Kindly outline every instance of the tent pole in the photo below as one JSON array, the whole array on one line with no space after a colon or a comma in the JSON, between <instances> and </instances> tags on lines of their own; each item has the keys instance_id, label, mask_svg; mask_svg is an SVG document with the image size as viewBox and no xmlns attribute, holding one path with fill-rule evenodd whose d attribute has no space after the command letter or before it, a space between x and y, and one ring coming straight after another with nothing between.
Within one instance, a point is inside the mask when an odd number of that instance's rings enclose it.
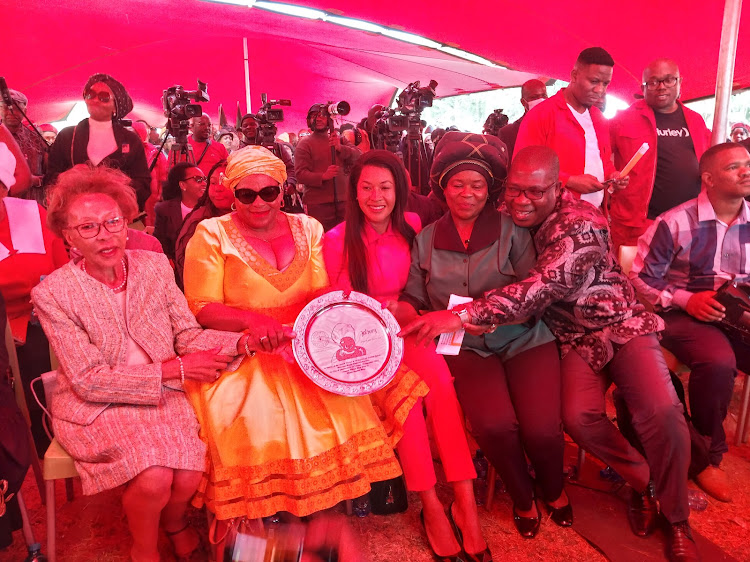
<instances>
[{"instance_id":1,"label":"tent pole","mask_svg":"<svg viewBox=\"0 0 750 562\"><path fill-rule=\"evenodd\" d=\"M246 105L247 113L252 113L251 102L250 84L249 63L249 59L248 44L247 37L243 37L244 70L245 80L245 85Z\"/></svg>"},{"instance_id":2,"label":"tent pole","mask_svg":"<svg viewBox=\"0 0 750 562\"><path fill-rule=\"evenodd\" d=\"M718 64L715 97L715 110L712 131L711 144L713 145L725 142L727 133L729 108L729 104L732 91L733 79L739 28L742 4L742 0L725 0L725 6L722 26L721 41Z\"/></svg>"}]
</instances>

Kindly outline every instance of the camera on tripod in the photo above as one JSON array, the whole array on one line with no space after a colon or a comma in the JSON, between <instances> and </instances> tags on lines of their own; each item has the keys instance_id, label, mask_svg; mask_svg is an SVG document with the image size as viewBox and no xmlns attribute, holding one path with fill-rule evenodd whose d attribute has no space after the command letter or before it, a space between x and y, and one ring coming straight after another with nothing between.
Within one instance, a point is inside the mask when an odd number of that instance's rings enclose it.
<instances>
[{"instance_id":1,"label":"camera on tripod","mask_svg":"<svg viewBox=\"0 0 750 562\"><path fill-rule=\"evenodd\" d=\"M291 100L288 99L274 100L269 101L266 93L262 93L261 96L262 105L255 115L255 119L258 126L256 136L256 144L267 147L274 145L277 132L277 128L275 124L284 120L284 116L283 109L274 109L274 106L291 106Z\"/></svg>"},{"instance_id":2,"label":"camera on tripod","mask_svg":"<svg viewBox=\"0 0 750 562\"><path fill-rule=\"evenodd\" d=\"M421 112L427 107L431 107L436 96L436 88L438 84L435 80L431 80L428 86L420 87L420 82L416 81L408 85L397 98L397 108L384 110L375 124L374 129L375 144L377 148L386 149L396 153L402 131L407 131L407 139L413 141L422 141L422 129Z\"/></svg>"},{"instance_id":3,"label":"camera on tripod","mask_svg":"<svg viewBox=\"0 0 750 562\"><path fill-rule=\"evenodd\" d=\"M495 109L487 118L483 127L483 134L489 134L495 136L497 136L500 129L509 123L509 117L503 113L503 109Z\"/></svg>"},{"instance_id":4,"label":"camera on tripod","mask_svg":"<svg viewBox=\"0 0 750 562\"><path fill-rule=\"evenodd\" d=\"M198 86L196 90L186 90L180 85L173 86L163 91L163 105L164 113L168 120L167 128L170 134L174 137L176 142L182 144L186 143L189 121L193 117L201 117L203 108L197 103L190 103L191 99L197 102L206 102L210 100L207 90L207 83L197 80Z\"/></svg>"}]
</instances>

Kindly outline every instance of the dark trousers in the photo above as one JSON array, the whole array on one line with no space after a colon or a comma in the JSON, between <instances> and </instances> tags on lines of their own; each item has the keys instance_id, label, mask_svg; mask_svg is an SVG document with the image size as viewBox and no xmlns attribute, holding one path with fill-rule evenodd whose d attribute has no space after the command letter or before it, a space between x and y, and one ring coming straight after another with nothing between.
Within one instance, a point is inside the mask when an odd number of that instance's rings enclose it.
<instances>
[{"instance_id":1,"label":"dark trousers","mask_svg":"<svg viewBox=\"0 0 750 562\"><path fill-rule=\"evenodd\" d=\"M25 344L16 348L19 362L19 366L31 422L31 429L39 457L43 456L50 443L49 439L42 424L43 410L34 398L30 388L32 380L51 370L49 351L49 343L39 323L30 322L28 326L27 335ZM42 384L35 384L35 389L40 400L46 407L46 400Z\"/></svg>"},{"instance_id":2,"label":"dark trousers","mask_svg":"<svg viewBox=\"0 0 750 562\"><path fill-rule=\"evenodd\" d=\"M457 396L477 441L486 456L499 473L517 509L531 510L534 493L534 483L530 477L526 456L530 459L545 501L553 501L559 497L563 488L563 463L564 441L561 419L559 354L556 343L550 342L523 352L503 362L496 354L484 358L471 350L462 350L458 356L444 356L454 377Z\"/></svg>"},{"instance_id":3,"label":"dark trousers","mask_svg":"<svg viewBox=\"0 0 750 562\"><path fill-rule=\"evenodd\" d=\"M305 204L305 213L318 220L323 226L325 231L330 230L338 224L344 221L346 210L346 201L340 201L336 203Z\"/></svg>"},{"instance_id":4,"label":"dark trousers","mask_svg":"<svg viewBox=\"0 0 750 562\"><path fill-rule=\"evenodd\" d=\"M746 372L750 367L750 347L738 341L731 339L716 325L699 321L682 311L672 311L662 314L667 328L662 334L662 345L672 353L691 370L688 385L688 390L691 420L698 432L710 438L709 461L717 467L721 462L724 453L728 451L723 422L727 414L733 391L738 368Z\"/></svg>"},{"instance_id":5,"label":"dark trousers","mask_svg":"<svg viewBox=\"0 0 750 562\"><path fill-rule=\"evenodd\" d=\"M687 520L689 513L687 501L687 478L690 459L690 440L682 406L676 394L656 335L634 337L617 352L607 367L607 373L597 373L572 349L561 362L562 378L562 416L566 431L581 446L617 471L635 489L642 492L652 478L663 515L672 523ZM610 381L614 382L632 415L632 425L645 451L646 459L641 455L609 420L605 410L605 393Z\"/></svg>"}]
</instances>

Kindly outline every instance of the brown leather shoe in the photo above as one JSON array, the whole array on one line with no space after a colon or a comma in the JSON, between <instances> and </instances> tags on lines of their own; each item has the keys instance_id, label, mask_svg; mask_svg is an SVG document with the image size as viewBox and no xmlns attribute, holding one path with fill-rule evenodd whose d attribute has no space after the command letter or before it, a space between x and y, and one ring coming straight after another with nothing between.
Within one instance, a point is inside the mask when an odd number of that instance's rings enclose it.
<instances>
[{"instance_id":1,"label":"brown leather shoe","mask_svg":"<svg viewBox=\"0 0 750 562\"><path fill-rule=\"evenodd\" d=\"M701 560L695 543L693 539L690 527L688 521L683 521L671 525L671 536L669 558L671 562L696 562Z\"/></svg>"},{"instance_id":2,"label":"brown leather shoe","mask_svg":"<svg viewBox=\"0 0 750 562\"><path fill-rule=\"evenodd\" d=\"M728 502L732 501L729 482L727 475L720 467L710 465L695 477L695 482L708 494L719 501Z\"/></svg>"},{"instance_id":3,"label":"brown leather shoe","mask_svg":"<svg viewBox=\"0 0 750 562\"><path fill-rule=\"evenodd\" d=\"M647 537L653 532L656 526L658 514L658 509L656 501L651 492L650 484L645 492L639 493L635 490L631 490L631 498L628 510L628 519L633 533L641 537Z\"/></svg>"}]
</instances>

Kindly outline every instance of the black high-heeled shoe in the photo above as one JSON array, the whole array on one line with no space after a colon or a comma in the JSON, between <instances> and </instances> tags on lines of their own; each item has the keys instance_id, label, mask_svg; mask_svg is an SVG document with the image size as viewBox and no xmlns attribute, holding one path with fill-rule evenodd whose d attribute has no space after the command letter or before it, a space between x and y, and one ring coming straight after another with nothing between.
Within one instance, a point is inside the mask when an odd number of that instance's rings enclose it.
<instances>
[{"instance_id":1,"label":"black high-heeled shoe","mask_svg":"<svg viewBox=\"0 0 750 562\"><path fill-rule=\"evenodd\" d=\"M482 551L478 553L471 553L467 552L463 543L463 535L452 514L452 508L454 503L453 501L449 507L447 515L455 534L461 545L468 562L493 562L492 554L488 546Z\"/></svg>"},{"instance_id":2,"label":"black high-heeled shoe","mask_svg":"<svg viewBox=\"0 0 750 562\"><path fill-rule=\"evenodd\" d=\"M518 515L514 505L513 510L514 523L518 531L523 538L534 538L539 530L541 522L541 514L537 508L538 515L535 518L522 516Z\"/></svg>"},{"instance_id":3,"label":"black high-heeled shoe","mask_svg":"<svg viewBox=\"0 0 750 562\"><path fill-rule=\"evenodd\" d=\"M420 521L426 537L434 558L438 562L469 562L462 548L454 555L443 556L436 553L430 542L425 523L423 509L420 512Z\"/></svg>"},{"instance_id":4,"label":"black high-heeled shoe","mask_svg":"<svg viewBox=\"0 0 750 562\"><path fill-rule=\"evenodd\" d=\"M555 508L545 501L543 502L545 507L550 514L550 518L559 526L564 527L570 527L573 523L573 512L569 499L568 504L559 508Z\"/></svg>"}]
</instances>

